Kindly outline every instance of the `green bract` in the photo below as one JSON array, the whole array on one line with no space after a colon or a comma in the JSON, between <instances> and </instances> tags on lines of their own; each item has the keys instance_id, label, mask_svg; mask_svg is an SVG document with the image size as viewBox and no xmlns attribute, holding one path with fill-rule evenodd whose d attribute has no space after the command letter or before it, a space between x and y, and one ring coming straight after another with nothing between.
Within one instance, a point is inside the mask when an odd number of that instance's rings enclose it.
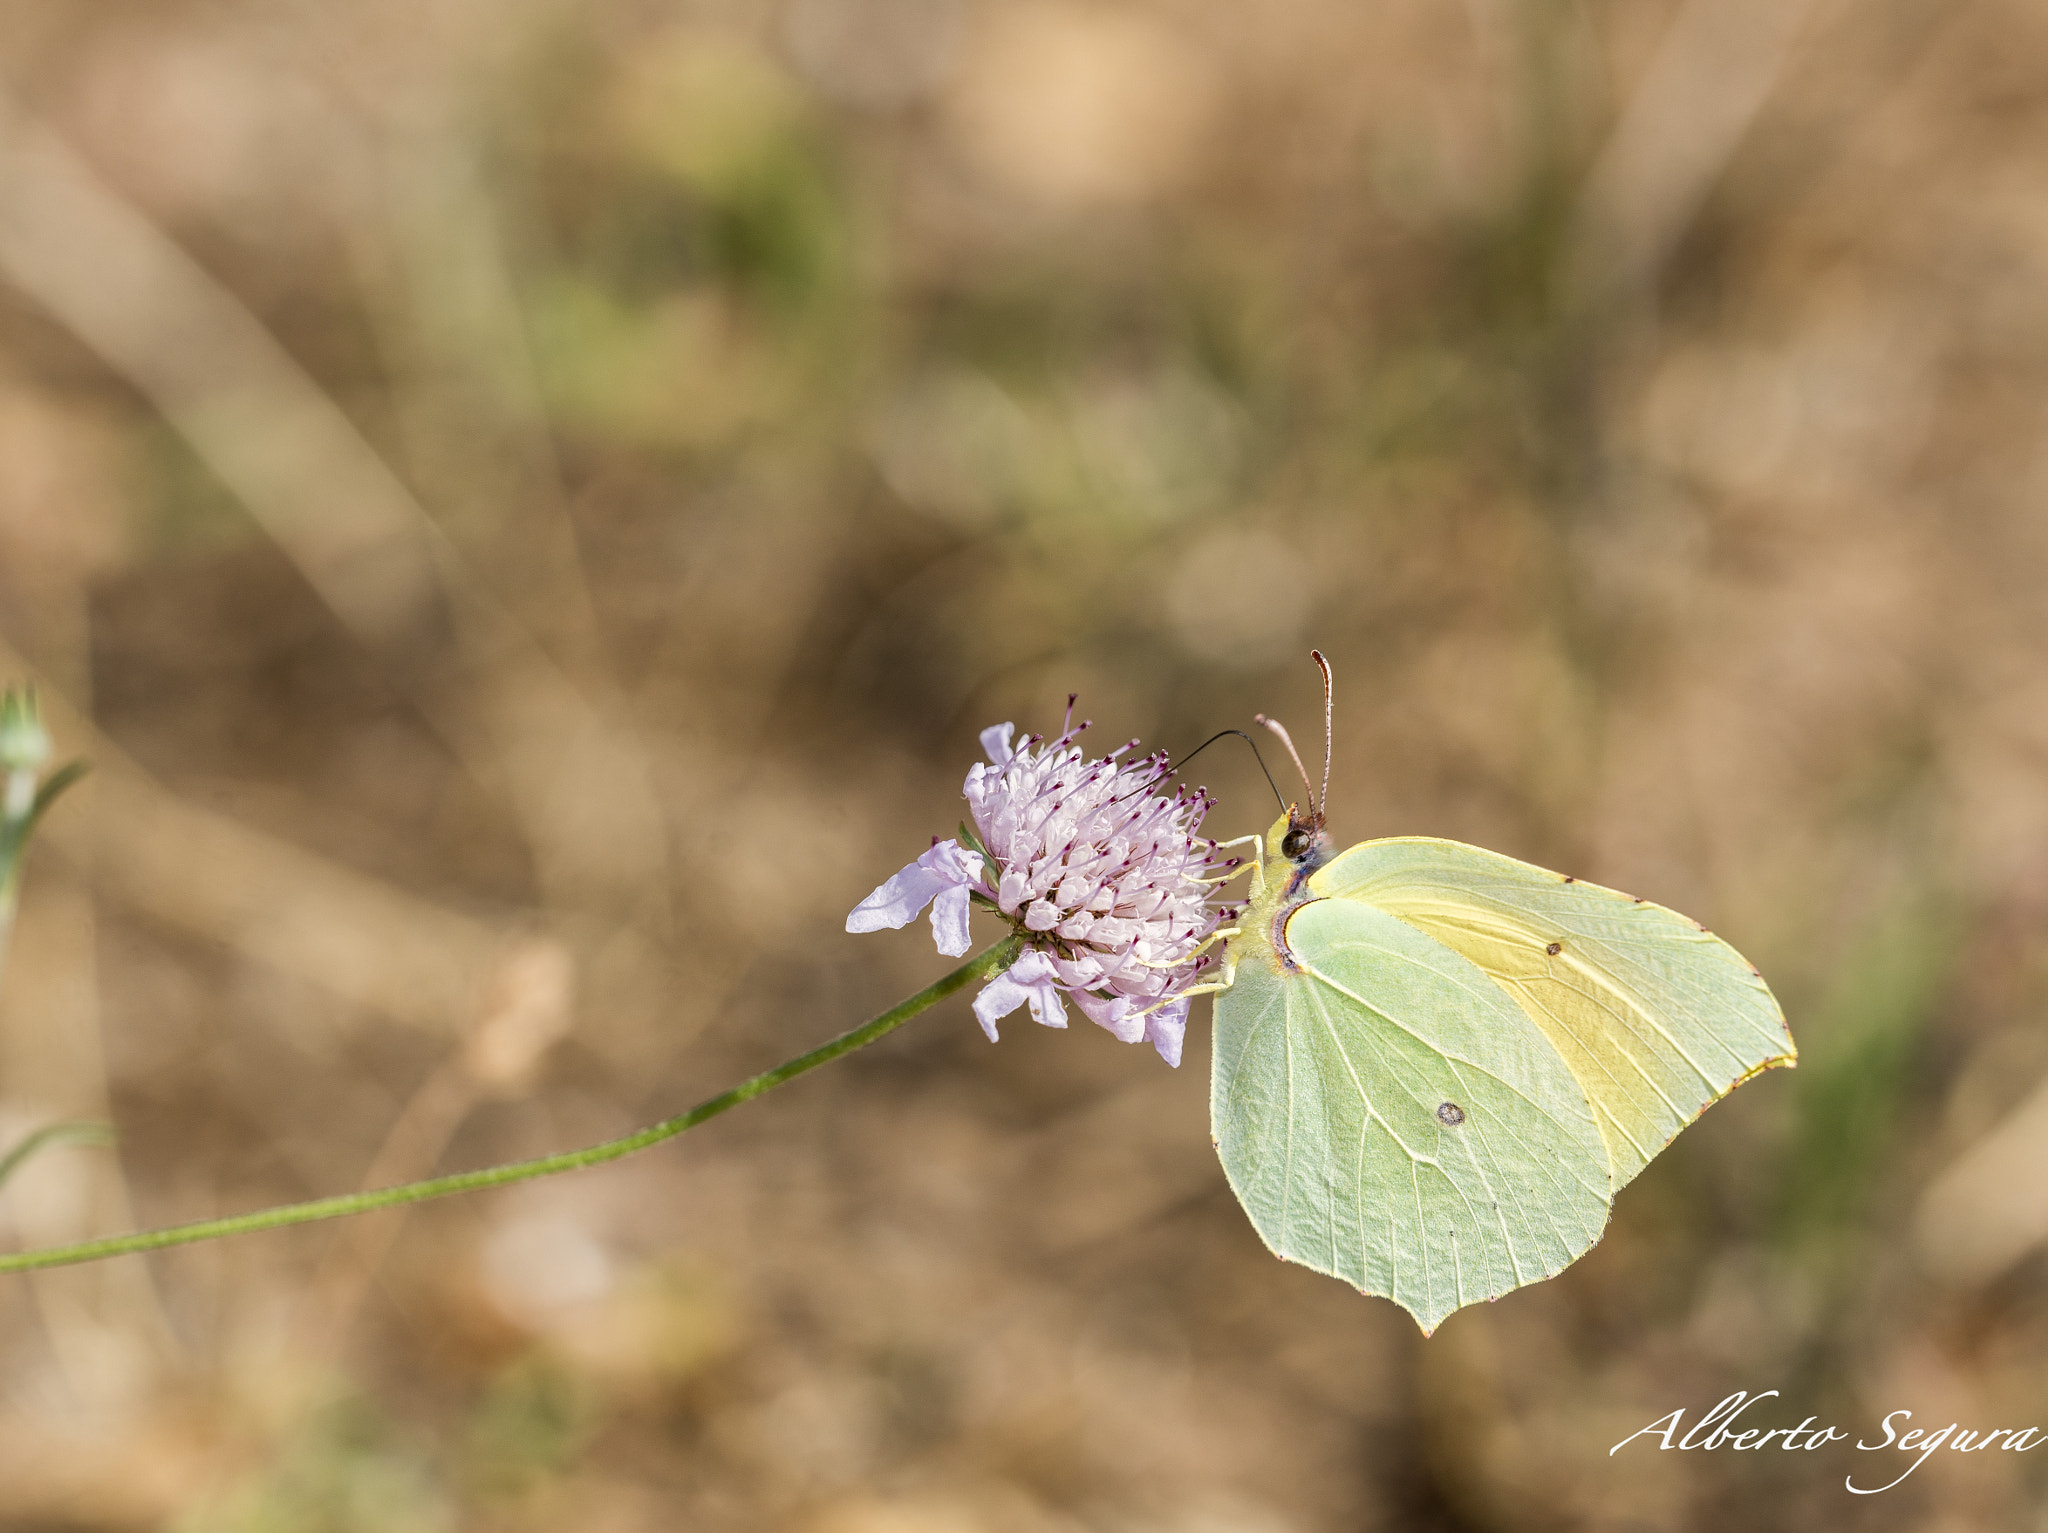
<instances>
[{"instance_id":1,"label":"green bract","mask_svg":"<svg viewBox=\"0 0 2048 1533\"><path fill-rule=\"evenodd\" d=\"M28 688L9 687L0 692L0 772L37 772L47 761L51 752L50 738L42 724L35 694Z\"/></svg>"},{"instance_id":2,"label":"green bract","mask_svg":"<svg viewBox=\"0 0 2048 1533\"><path fill-rule=\"evenodd\" d=\"M1226 956L1235 978L1216 1000L1211 1123L1228 1179L1273 1252L1403 1305L1427 1332L1458 1308L1554 1275L1598 1241L1615 1193L1710 1104L1758 1071L1797 1059L1780 1007L1748 961L1693 921L1655 905L1468 845L1420 837L1370 841L1332 858L1318 823L1291 814L1265 836L1252 903Z\"/></svg>"},{"instance_id":3,"label":"green bract","mask_svg":"<svg viewBox=\"0 0 2048 1533\"><path fill-rule=\"evenodd\" d=\"M25 847L36 825L52 803L88 770L83 762L72 762L44 779L39 773L51 754L51 740L43 724L33 689L10 686L0 690L0 950L4 950Z\"/></svg>"}]
</instances>

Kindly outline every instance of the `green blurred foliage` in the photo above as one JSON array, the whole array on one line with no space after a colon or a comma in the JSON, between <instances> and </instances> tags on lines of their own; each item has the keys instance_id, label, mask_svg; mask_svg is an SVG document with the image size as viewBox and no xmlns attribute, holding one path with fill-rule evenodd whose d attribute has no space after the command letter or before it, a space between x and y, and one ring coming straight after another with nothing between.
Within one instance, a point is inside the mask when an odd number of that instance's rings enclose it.
<instances>
[{"instance_id":1,"label":"green blurred foliage","mask_svg":"<svg viewBox=\"0 0 2048 1533\"><path fill-rule=\"evenodd\" d=\"M402 1430L367 1401L347 1400L322 1407L293 1429L266 1466L221 1498L181 1521L177 1527L250 1533L438 1533L458 1526L453 1508L434 1482L432 1471Z\"/></svg>"},{"instance_id":2,"label":"green blurred foliage","mask_svg":"<svg viewBox=\"0 0 2048 1533\"><path fill-rule=\"evenodd\" d=\"M587 1388L577 1376L537 1356L511 1365L490 1381L471 1413L461 1454L461 1472L473 1495L486 1503L514 1501L573 1466L596 1425Z\"/></svg>"}]
</instances>

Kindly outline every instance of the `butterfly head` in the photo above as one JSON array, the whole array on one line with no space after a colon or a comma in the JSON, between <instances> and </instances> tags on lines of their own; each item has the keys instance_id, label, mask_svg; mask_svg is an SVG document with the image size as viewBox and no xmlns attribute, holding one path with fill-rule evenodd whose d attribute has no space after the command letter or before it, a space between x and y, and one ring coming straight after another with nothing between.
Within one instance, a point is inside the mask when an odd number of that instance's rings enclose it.
<instances>
[{"instance_id":1,"label":"butterfly head","mask_svg":"<svg viewBox=\"0 0 2048 1533\"><path fill-rule=\"evenodd\" d=\"M1297 879L1312 873L1335 855L1335 846L1323 823L1323 815L1318 811L1305 811L1296 805L1290 805L1286 814L1275 822L1264 839L1267 861L1288 863Z\"/></svg>"},{"instance_id":2,"label":"butterfly head","mask_svg":"<svg viewBox=\"0 0 2048 1533\"><path fill-rule=\"evenodd\" d=\"M1332 848L1331 839L1323 825L1323 816L1319 813L1304 815L1294 806L1290 806L1287 828L1281 839L1279 851L1289 860L1299 863L1316 856L1319 850L1323 855L1318 861L1325 859Z\"/></svg>"}]
</instances>

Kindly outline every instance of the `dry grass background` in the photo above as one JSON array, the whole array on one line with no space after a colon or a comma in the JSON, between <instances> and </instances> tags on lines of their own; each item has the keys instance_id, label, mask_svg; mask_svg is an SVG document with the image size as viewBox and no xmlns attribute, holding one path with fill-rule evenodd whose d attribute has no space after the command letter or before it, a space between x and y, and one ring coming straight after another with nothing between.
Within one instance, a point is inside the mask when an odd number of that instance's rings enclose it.
<instances>
[{"instance_id":1,"label":"dry grass background","mask_svg":"<svg viewBox=\"0 0 2048 1533\"><path fill-rule=\"evenodd\" d=\"M1770 1422L2048 1424L2048 437L2048 16L2015 0L1288 0L1239 8L1159 0L363 0L353 5L11 0L0 28L0 670L43 680L66 748L99 764L39 846L0 1005L0 1139L64 1114L111 1117L121 1148L51 1151L0 1198L15 1243L172 1221L583 1143L663 1115L873 1012L939 972L924 936L845 937L845 909L952 821L978 727L1046 727L1075 690L1103 736L1179 748L1265 708L1313 732L1312 642L1337 664L1335 830L1466 838L1677 905L1735 941L1776 984L1804 1053L1712 1112L1622 1196L1605 1242L1564 1276L1419 1337L1394 1308L1268 1258L1232 1202L1207 1143L1205 1027L1178 1073L1088 1027L983 1040L961 1005L680 1143L610 1169L413 1211L0 1283L0 1524L11 1532L755 1529L824 1533L1313 1533L1331 1529L2038 1528L2048 1494L2034 1457L1944 1454L1883 1497L1844 1493L1867 1455L1606 1452L1653 1416L1776 1387ZM1207 757L1219 835L1259 828L1271 804L1248 761Z\"/></svg>"}]
</instances>

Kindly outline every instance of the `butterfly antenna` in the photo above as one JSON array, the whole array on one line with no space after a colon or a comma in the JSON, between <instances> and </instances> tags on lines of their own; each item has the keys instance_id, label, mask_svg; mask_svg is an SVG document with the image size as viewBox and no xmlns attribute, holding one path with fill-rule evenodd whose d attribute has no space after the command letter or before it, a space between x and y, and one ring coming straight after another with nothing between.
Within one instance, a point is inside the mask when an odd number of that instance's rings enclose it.
<instances>
[{"instance_id":1,"label":"butterfly antenna","mask_svg":"<svg viewBox=\"0 0 2048 1533\"><path fill-rule=\"evenodd\" d=\"M1227 736L1235 736L1245 741L1252 749L1261 770L1284 810L1286 803L1265 765L1255 740L1242 730L1229 729L1219 732L1167 766L1163 776L1169 778L1177 774L1192 760L1210 745ZM1154 791L1155 783L1148 782L1110 802L1116 803Z\"/></svg>"},{"instance_id":2,"label":"butterfly antenna","mask_svg":"<svg viewBox=\"0 0 2048 1533\"><path fill-rule=\"evenodd\" d=\"M1279 736L1295 763L1310 797L1311 815L1320 818L1320 811L1314 798L1314 785L1307 772L1287 730L1276 720L1259 713L1255 720Z\"/></svg>"},{"instance_id":3,"label":"butterfly antenna","mask_svg":"<svg viewBox=\"0 0 2048 1533\"><path fill-rule=\"evenodd\" d=\"M1255 740L1246 732L1236 729L1227 729L1217 733L1172 764L1168 770L1168 775L1178 773L1185 765L1209 746L1228 736L1235 736L1243 740L1253 749L1255 757L1284 812L1286 803L1264 763Z\"/></svg>"},{"instance_id":4,"label":"butterfly antenna","mask_svg":"<svg viewBox=\"0 0 2048 1533\"><path fill-rule=\"evenodd\" d=\"M1332 722L1333 718L1333 684L1331 668L1328 661L1320 651L1312 649L1311 656L1321 671L1325 690L1325 726L1326 748L1321 798L1312 807L1320 819L1322 811L1321 806L1326 804L1333 748Z\"/></svg>"}]
</instances>

